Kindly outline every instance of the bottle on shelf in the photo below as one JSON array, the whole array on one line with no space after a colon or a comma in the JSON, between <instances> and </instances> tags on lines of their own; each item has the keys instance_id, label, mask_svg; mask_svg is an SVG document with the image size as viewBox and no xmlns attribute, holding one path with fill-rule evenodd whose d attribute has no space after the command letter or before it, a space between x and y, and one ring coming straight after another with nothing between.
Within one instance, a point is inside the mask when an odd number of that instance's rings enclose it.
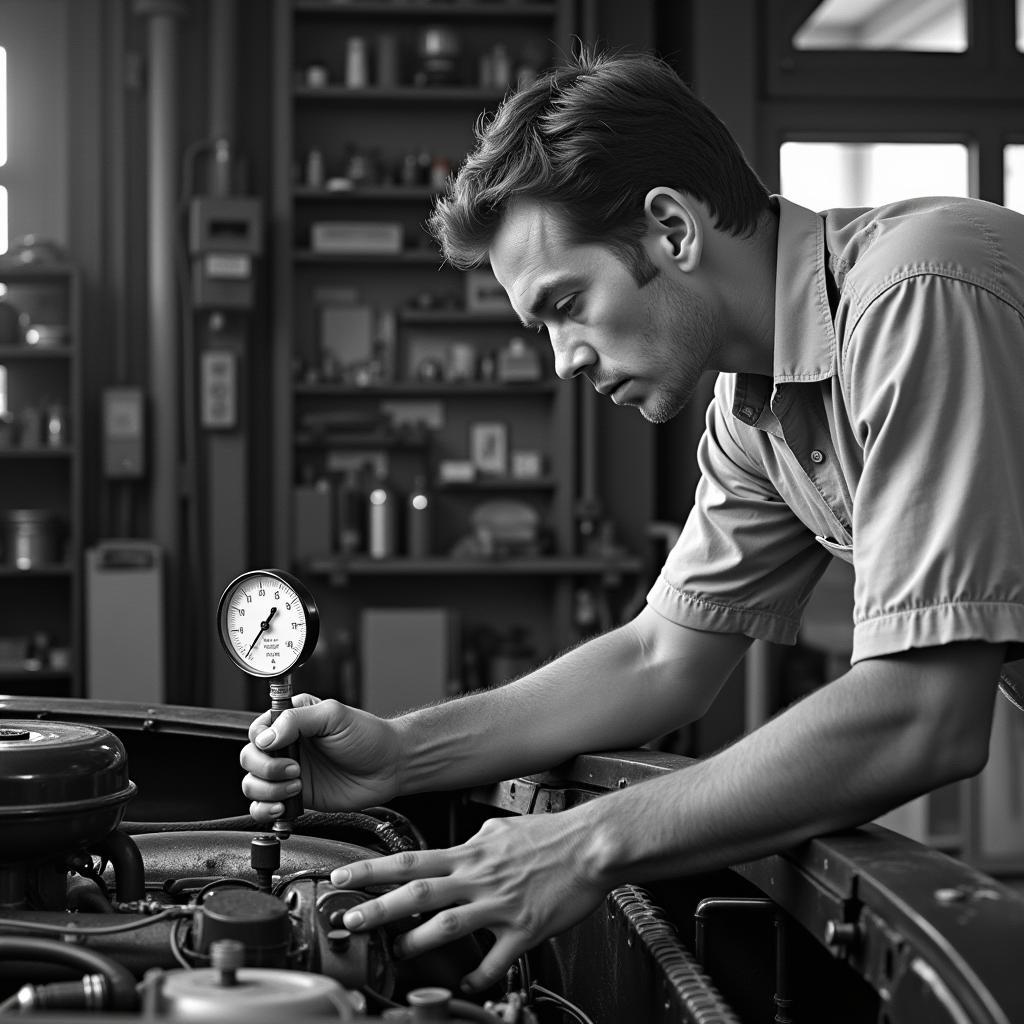
<instances>
[{"instance_id":1,"label":"bottle on shelf","mask_svg":"<svg viewBox=\"0 0 1024 1024\"><path fill-rule=\"evenodd\" d=\"M371 558L382 559L395 557L397 544L397 526L398 500L395 491L384 470L380 468L368 494L368 553Z\"/></svg>"},{"instance_id":2,"label":"bottle on shelf","mask_svg":"<svg viewBox=\"0 0 1024 1024\"><path fill-rule=\"evenodd\" d=\"M353 555L365 550L366 538L367 504L366 494L358 470L352 469L343 473L336 483L335 492L335 541L337 549L342 555Z\"/></svg>"},{"instance_id":3,"label":"bottle on shelf","mask_svg":"<svg viewBox=\"0 0 1024 1024\"><path fill-rule=\"evenodd\" d=\"M432 501L423 476L417 476L412 490L407 499L406 520L407 553L410 558L427 558L432 552Z\"/></svg>"}]
</instances>

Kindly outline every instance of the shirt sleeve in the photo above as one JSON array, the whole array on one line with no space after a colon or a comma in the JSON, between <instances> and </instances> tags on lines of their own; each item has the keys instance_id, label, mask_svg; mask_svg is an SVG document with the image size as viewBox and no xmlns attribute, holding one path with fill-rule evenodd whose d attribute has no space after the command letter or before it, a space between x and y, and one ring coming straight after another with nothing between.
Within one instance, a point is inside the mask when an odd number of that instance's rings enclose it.
<instances>
[{"instance_id":1,"label":"shirt sleeve","mask_svg":"<svg viewBox=\"0 0 1024 1024\"><path fill-rule=\"evenodd\" d=\"M732 632L779 643L795 643L802 609L831 557L815 541L812 533L794 514L765 473L758 454L757 429L736 421L732 414L732 377L721 375L707 413L706 428L697 451L701 474L693 507L680 536L647 597L648 604L671 621L711 632Z\"/></svg>"},{"instance_id":2,"label":"shirt sleeve","mask_svg":"<svg viewBox=\"0 0 1024 1024\"><path fill-rule=\"evenodd\" d=\"M854 502L854 565L856 569L853 661L905 650L965 640L1011 643L1024 640L1024 404L1021 394L1024 336L1020 314L1010 302L980 285L939 274L925 274L894 283L870 304L850 333L843 357L844 391L852 423L863 452L863 467Z\"/></svg>"}]
</instances>

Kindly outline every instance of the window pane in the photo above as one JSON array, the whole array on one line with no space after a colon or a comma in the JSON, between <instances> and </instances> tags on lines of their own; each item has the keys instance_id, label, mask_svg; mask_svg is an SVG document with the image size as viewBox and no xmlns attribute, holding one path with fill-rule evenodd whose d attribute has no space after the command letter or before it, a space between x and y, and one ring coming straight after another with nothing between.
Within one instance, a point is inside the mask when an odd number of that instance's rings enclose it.
<instances>
[{"instance_id":1,"label":"window pane","mask_svg":"<svg viewBox=\"0 0 1024 1024\"><path fill-rule=\"evenodd\" d=\"M951 52L964 52L967 48L966 0L823 0L792 38L795 49L870 50Z\"/></svg>"},{"instance_id":2,"label":"window pane","mask_svg":"<svg viewBox=\"0 0 1024 1024\"><path fill-rule=\"evenodd\" d=\"M0 254L6 253L8 248L8 196L6 188L0 186Z\"/></svg>"},{"instance_id":3,"label":"window pane","mask_svg":"<svg viewBox=\"0 0 1024 1024\"><path fill-rule=\"evenodd\" d=\"M0 166L5 166L7 159L7 109L6 86L6 50L0 46Z\"/></svg>"},{"instance_id":4,"label":"window pane","mask_svg":"<svg viewBox=\"0 0 1024 1024\"><path fill-rule=\"evenodd\" d=\"M1004 148L1004 205L1009 208L1024 213L1024 145L1009 145Z\"/></svg>"},{"instance_id":5,"label":"window pane","mask_svg":"<svg viewBox=\"0 0 1024 1024\"><path fill-rule=\"evenodd\" d=\"M875 206L902 199L930 195L968 196L969 192L969 158L967 146L960 144L786 142L780 148L780 182L782 196L814 210L848 206Z\"/></svg>"},{"instance_id":6,"label":"window pane","mask_svg":"<svg viewBox=\"0 0 1024 1024\"><path fill-rule=\"evenodd\" d=\"M1018 51L1024 51L1024 0L1016 0L1016 47Z\"/></svg>"}]
</instances>

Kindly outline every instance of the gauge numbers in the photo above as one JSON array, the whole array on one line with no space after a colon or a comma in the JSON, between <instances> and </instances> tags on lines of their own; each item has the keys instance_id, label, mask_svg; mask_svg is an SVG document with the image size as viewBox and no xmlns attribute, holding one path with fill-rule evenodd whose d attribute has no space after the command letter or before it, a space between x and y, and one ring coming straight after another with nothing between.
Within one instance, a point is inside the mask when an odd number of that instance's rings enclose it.
<instances>
[{"instance_id":1,"label":"gauge numbers","mask_svg":"<svg viewBox=\"0 0 1024 1024\"><path fill-rule=\"evenodd\" d=\"M297 579L279 570L255 570L241 575L226 588L221 598L218 613L218 630L222 644L230 657L245 673L262 678L271 678L285 675L304 662L315 648L319 632L319 614L311 595Z\"/></svg>"}]
</instances>

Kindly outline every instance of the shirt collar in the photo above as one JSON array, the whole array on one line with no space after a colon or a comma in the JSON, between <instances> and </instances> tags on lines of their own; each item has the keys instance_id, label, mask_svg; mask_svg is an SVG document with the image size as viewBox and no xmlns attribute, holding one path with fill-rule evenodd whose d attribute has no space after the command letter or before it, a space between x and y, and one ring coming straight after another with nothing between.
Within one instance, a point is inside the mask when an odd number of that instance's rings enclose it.
<instances>
[{"instance_id":1,"label":"shirt collar","mask_svg":"<svg viewBox=\"0 0 1024 1024\"><path fill-rule=\"evenodd\" d=\"M833 319L828 297L827 277L828 271L824 218L779 196L771 196L779 211L773 363L773 382L761 375L741 373L736 374L733 414L746 423L776 432L778 423L768 409L773 391L769 384L822 381L835 374L837 349Z\"/></svg>"},{"instance_id":2,"label":"shirt collar","mask_svg":"<svg viewBox=\"0 0 1024 1024\"><path fill-rule=\"evenodd\" d=\"M774 353L773 371L775 383L823 380L835 373L837 347L832 313L829 303L827 283L828 268L824 218L777 195L773 199L778 203L780 214L777 255Z\"/></svg>"}]
</instances>

